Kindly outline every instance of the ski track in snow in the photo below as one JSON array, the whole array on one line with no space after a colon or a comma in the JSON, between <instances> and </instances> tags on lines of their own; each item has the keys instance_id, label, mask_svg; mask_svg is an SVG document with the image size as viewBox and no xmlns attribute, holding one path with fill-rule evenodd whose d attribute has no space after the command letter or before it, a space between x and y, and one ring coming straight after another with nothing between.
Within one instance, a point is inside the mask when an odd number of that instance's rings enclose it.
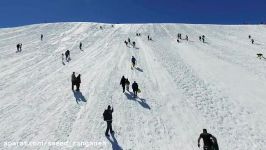
<instances>
[{"instance_id":1,"label":"ski track in snow","mask_svg":"<svg viewBox=\"0 0 266 150\"><path fill-rule=\"evenodd\" d=\"M112 28L110 24L88 23L55 23L34 25L12 28L0 29L0 105L0 133L1 149L122 149L126 150L141 149L177 149L196 150L198 137L203 128L207 128L218 140L219 145L221 150L261 150L266 149L265 107L264 94L266 75L265 61L256 58L256 53L264 53L266 47L264 42L266 30L265 26L229 26L207 25L165 24L137 24L133 25L121 24ZM79 141L90 142L103 142L106 144L93 147L62 147L58 146L16 147L4 147L4 141L26 141L75 142ZM102 114L109 104L114 107L113 120L114 137L105 137L106 122L103 121ZM142 92L138 94L138 98L134 99L131 92L122 93L122 88L119 84L122 75L129 79L131 84L136 80ZM72 93L71 88L70 78L73 71L81 75L81 93ZM71 52L71 61L62 63L61 56L68 48ZM181 44L176 42L176 33L188 34L190 41L181 40ZM136 49L131 44L127 47L123 42L128 38L136 42ZM131 56L136 56L137 62L136 68L131 69ZM17 43L23 43L21 54L15 52ZM207 43L198 42L198 36L205 34ZM249 33L255 38L255 45L251 44L248 38ZM79 50L78 45L81 40L83 44L83 51ZM40 42L40 34L44 34L44 39ZM146 40L148 35L152 37L153 41ZM140 37L135 36L136 32L142 33ZM103 29L98 28L101 24Z\"/></svg>"}]
</instances>

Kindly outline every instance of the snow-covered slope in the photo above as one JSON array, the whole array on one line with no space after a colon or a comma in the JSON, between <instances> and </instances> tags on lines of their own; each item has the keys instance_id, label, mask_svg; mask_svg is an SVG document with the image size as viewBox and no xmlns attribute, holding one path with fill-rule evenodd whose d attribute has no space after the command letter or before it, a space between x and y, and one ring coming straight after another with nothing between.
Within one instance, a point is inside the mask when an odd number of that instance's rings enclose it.
<instances>
[{"instance_id":1,"label":"snow-covered slope","mask_svg":"<svg viewBox=\"0 0 266 150\"><path fill-rule=\"evenodd\" d=\"M132 25L122 24L113 27L109 24L87 23L55 23L0 29L0 149L126 149L143 150L148 149L191 150L197 150L197 139L204 127L217 138L221 150L266 150L266 60L256 58L257 53L266 54L266 26L230 26L208 25L164 24L136 24ZM132 98L132 93L123 93L119 83L123 74L132 82L137 81L142 92L137 99ZM114 109L113 118L114 137L106 138L104 135L106 124L101 116L108 105L112 105ZM71 75L73 71L81 75L81 94L73 93L71 89ZM12 146L16 142L69 142L66 146L53 146L46 143L42 145ZM71 52L71 61L63 66L61 56L68 48ZM181 40L181 44L176 42L177 32L189 36L189 41ZM123 43L128 37L135 41L137 48L128 47ZM138 69L131 70L130 58L136 56ZM17 43L23 43L22 53L15 53ZM199 42L198 37L204 34L206 38L206 43ZM75 142L87 142L85 146L72 145ZM253 46L248 38L249 33L255 40ZM79 42L83 42L83 52L78 49ZM147 35L151 36L154 41L147 41ZM44 34L44 40L40 40L40 34ZM142 33L140 37L135 36L136 32ZM99 26L103 26L102 31ZM99 142L98 144L89 142Z\"/></svg>"}]
</instances>

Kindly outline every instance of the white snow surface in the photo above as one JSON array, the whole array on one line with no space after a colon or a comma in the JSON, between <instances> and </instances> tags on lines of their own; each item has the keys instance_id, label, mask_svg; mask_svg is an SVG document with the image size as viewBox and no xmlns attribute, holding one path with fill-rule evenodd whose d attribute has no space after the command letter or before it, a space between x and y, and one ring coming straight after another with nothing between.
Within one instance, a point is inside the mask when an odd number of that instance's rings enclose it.
<instances>
[{"instance_id":1,"label":"white snow surface","mask_svg":"<svg viewBox=\"0 0 266 150\"><path fill-rule=\"evenodd\" d=\"M161 149L174 150L198 150L197 140L203 128L216 137L219 144L220 150L266 150L266 60L257 58L256 53L262 53L266 55L266 25L199 25L177 24L116 24L111 28L111 24L91 23L77 23L62 23L40 24L11 28L0 29L0 149L74 149L92 149L157 150ZM119 83L123 74L132 82L136 81L139 85L141 92L136 99L132 98L132 93L122 93L122 89ZM108 105L114 106L113 121L114 137L107 138L104 134L107 125L102 116ZM80 146L62 145L10 145L14 142L70 142L87 142L87 145ZM71 73L81 74L81 94L74 94L71 89ZM61 56L68 48L71 53L71 61L62 65ZM189 41L181 40L181 44L176 42L177 33L189 36ZM137 48L127 47L123 42L129 38L136 43ZM136 56L138 68L131 69L131 56ZM22 52L16 53L16 43L23 43ZM200 42L198 38L201 34L206 36L206 43ZM255 44L250 44L249 34L255 39ZM78 49L79 42L83 42L83 51ZM39 40L41 34L45 35L43 41ZM152 37L153 41L146 40L148 35ZM98 142L103 144L94 145L89 142ZM136 32L142 33L140 37L136 37Z\"/></svg>"}]
</instances>

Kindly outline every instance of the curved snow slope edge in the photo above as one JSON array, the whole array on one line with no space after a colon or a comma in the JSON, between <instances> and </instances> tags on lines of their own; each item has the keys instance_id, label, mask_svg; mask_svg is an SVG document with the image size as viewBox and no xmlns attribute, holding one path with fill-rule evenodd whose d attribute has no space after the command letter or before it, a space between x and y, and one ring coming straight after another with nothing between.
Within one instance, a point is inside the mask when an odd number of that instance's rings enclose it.
<instances>
[{"instance_id":1,"label":"curved snow slope edge","mask_svg":"<svg viewBox=\"0 0 266 150\"><path fill-rule=\"evenodd\" d=\"M261 150L266 149L266 61L255 58L257 53L265 54L266 44L266 26L229 26L207 25L165 24L138 24L132 25L126 24L116 25L112 28L110 24L87 23L56 23L34 25L12 28L0 29L0 149L6 149L3 142L26 141L69 141L106 142L106 144L90 147L88 149L175 149L192 150L197 149L197 138L204 127L217 138L221 150ZM116 140L110 137L111 143L104 135L106 124L102 118L102 114L107 105L114 105L113 122L113 127L116 132L115 136ZM128 77L131 82L137 81L142 91L137 99L133 99L130 93L123 94L119 83L122 75ZM74 95L71 89L70 77L73 71L81 74L81 95ZM63 146L37 146L35 147L9 147L13 149L67 149ZM61 53L68 49L71 51L71 61L64 66L61 61ZM122 42L129 37L134 41L139 49L129 48ZM175 38L178 32L189 36L189 41L182 40L178 45ZM130 70L130 56L136 56L138 69ZM17 43L23 43L22 53L15 53ZM204 34L206 38L206 43L199 42L198 37ZM82 97L83 95L87 102L77 101L75 97ZM252 45L248 37L249 33L255 40L255 44ZM83 44L83 51L78 50L80 40ZM68 149L81 149L85 147L68 147ZM154 41L147 41L147 35L151 36ZM44 40L40 42L40 34L44 34ZM140 32L143 36L135 37L136 32ZM98 27L103 25L103 31Z\"/></svg>"}]
</instances>

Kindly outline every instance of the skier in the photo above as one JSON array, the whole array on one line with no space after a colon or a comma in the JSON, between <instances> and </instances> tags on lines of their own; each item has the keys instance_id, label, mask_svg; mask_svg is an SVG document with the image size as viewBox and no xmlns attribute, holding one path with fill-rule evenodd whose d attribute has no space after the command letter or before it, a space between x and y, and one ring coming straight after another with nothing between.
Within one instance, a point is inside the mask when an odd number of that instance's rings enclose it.
<instances>
[{"instance_id":1,"label":"skier","mask_svg":"<svg viewBox=\"0 0 266 150\"><path fill-rule=\"evenodd\" d=\"M133 84L132 83L133 94L134 92L134 97L137 97L138 87L138 85L135 80Z\"/></svg>"},{"instance_id":2,"label":"skier","mask_svg":"<svg viewBox=\"0 0 266 150\"><path fill-rule=\"evenodd\" d=\"M130 38L128 38L128 43L130 43Z\"/></svg>"},{"instance_id":3,"label":"skier","mask_svg":"<svg viewBox=\"0 0 266 150\"><path fill-rule=\"evenodd\" d=\"M148 40L150 40L150 36L148 34Z\"/></svg>"},{"instance_id":4,"label":"skier","mask_svg":"<svg viewBox=\"0 0 266 150\"><path fill-rule=\"evenodd\" d=\"M70 51L68 49L65 53L67 63L70 59Z\"/></svg>"},{"instance_id":5,"label":"skier","mask_svg":"<svg viewBox=\"0 0 266 150\"><path fill-rule=\"evenodd\" d=\"M201 41L201 36L199 36L199 40Z\"/></svg>"},{"instance_id":6,"label":"skier","mask_svg":"<svg viewBox=\"0 0 266 150\"><path fill-rule=\"evenodd\" d=\"M79 89L80 87L81 80L80 76L82 75L79 74L76 79L76 91L77 91L81 90Z\"/></svg>"},{"instance_id":7,"label":"skier","mask_svg":"<svg viewBox=\"0 0 266 150\"><path fill-rule=\"evenodd\" d=\"M126 80L124 76L122 76L120 83L121 86L122 84L123 92L124 94L125 91L125 86Z\"/></svg>"},{"instance_id":8,"label":"skier","mask_svg":"<svg viewBox=\"0 0 266 150\"><path fill-rule=\"evenodd\" d=\"M208 133L207 134L207 129L203 129L203 133L201 133L198 139L198 147L200 147L200 141L202 137L203 140L203 144L204 142L203 149L204 150L216 150L220 149L218 147L217 141L215 137Z\"/></svg>"},{"instance_id":9,"label":"skier","mask_svg":"<svg viewBox=\"0 0 266 150\"><path fill-rule=\"evenodd\" d=\"M188 37L187 34L185 39L187 40L185 41L188 41Z\"/></svg>"},{"instance_id":10,"label":"skier","mask_svg":"<svg viewBox=\"0 0 266 150\"><path fill-rule=\"evenodd\" d=\"M132 65L134 67L135 67L136 61L135 57L133 55L131 59Z\"/></svg>"},{"instance_id":11,"label":"skier","mask_svg":"<svg viewBox=\"0 0 266 150\"><path fill-rule=\"evenodd\" d=\"M177 42L180 43L179 39L177 39Z\"/></svg>"},{"instance_id":12,"label":"skier","mask_svg":"<svg viewBox=\"0 0 266 150\"><path fill-rule=\"evenodd\" d=\"M125 82L126 90L129 91L129 87L130 83L127 77Z\"/></svg>"},{"instance_id":13,"label":"skier","mask_svg":"<svg viewBox=\"0 0 266 150\"><path fill-rule=\"evenodd\" d=\"M108 108L104 111L103 116L105 122L106 120L107 124L107 128L105 134L107 136L109 136L108 132L110 131L111 134L114 134L114 132L112 128L112 119L113 107L112 110L110 105L108 105Z\"/></svg>"},{"instance_id":14,"label":"skier","mask_svg":"<svg viewBox=\"0 0 266 150\"><path fill-rule=\"evenodd\" d=\"M82 50L82 42L80 42L79 47L80 50Z\"/></svg>"},{"instance_id":15,"label":"skier","mask_svg":"<svg viewBox=\"0 0 266 150\"><path fill-rule=\"evenodd\" d=\"M41 42L43 39L43 34L41 34Z\"/></svg>"},{"instance_id":16,"label":"skier","mask_svg":"<svg viewBox=\"0 0 266 150\"><path fill-rule=\"evenodd\" d=\"M74 91L74 85L76 85L76 79L75 72L73 72L71 77L72 85L72 91Z\"/></svg>"},{"instance_id":17,"label":"skier","mask_svg":"<svg viewBox=\"0 0 266 150\"><path fill-rule=\"evenodd\" d=\"M252 44L254 44L254 39L251 39Z\"/></svg>"},{"instance_id":18,"label":"skier","mask_svg":"<svg viewBox=\"0 0 266 150\"><path fill-rule=\"evenodd\" d=\"M248 38L251 39L251 35L249 35Z\"/></svg>"}]
</instances>

